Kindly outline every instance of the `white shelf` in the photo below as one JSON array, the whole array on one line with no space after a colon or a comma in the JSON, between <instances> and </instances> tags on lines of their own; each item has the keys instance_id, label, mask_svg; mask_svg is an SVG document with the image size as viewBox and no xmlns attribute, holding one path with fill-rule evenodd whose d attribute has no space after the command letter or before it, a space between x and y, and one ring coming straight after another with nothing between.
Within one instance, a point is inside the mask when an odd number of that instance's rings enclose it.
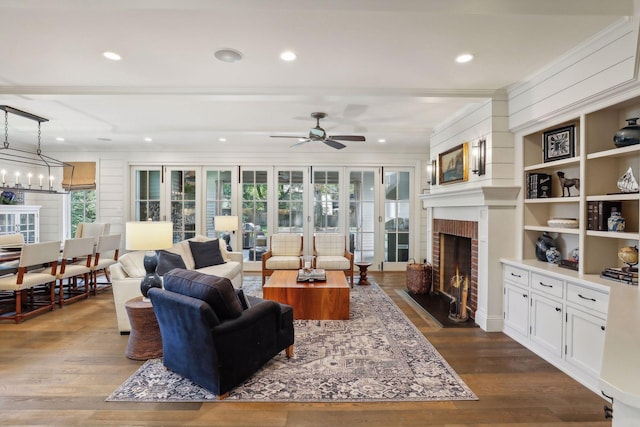
<instances>
[{"instance_id":1,"label":"white shelf","mask_svg":"<svg viewBox=\"0 0 640 427\"><path fill-rule=\"evenodd\" d=\"M524 199L525 204L533 204L556 203L578 203L580 200L579 196L572 196L570 197L560 197L544 198Z\"/></svg>"},{"instance_id":2,"label":"white shelf","mask_svg":"<svg viewBox=\"0 0 640 427\"><path fill-rule=\"evenodd\" d=\"M528 231L550 232L554 233L575 234L579 234L579 229L577 228L574 229L570 228L551 227L547 226L543 226L525 225L524 229Z\"/></svg>"},{"instance_id":3,"label":"white shelf","mask_svg":"<svg viewBox=\"0 0 640 427\"><path fill-rule=\"evenodd\" d=\"M553 169L558 167L570 165L574 165L578 166L580 162L580 158L577 156L575 156L570 158L548 162L536 164L524 167L524 171L531 171L549 169Z\"/></svg>"},{"instance_id":4,"label":"white shelf","mask_svg":"<svg viewBox=\"0 0 640 427\"><path fill-rule=\"evenodd\" d=\"M640 233L636 232L615 232L603 231L587 230L587 236L601 237L606 238L615 239L636 240L640 240Z\"/></svg>"},{"instance_id":5,"label":"white shelf","mask_svg":"<svg viewBox=\"0 0 640 427\"><path fill-rule=\"evenodd\" d=\"M630 146L612 149L589 154L587 156L588 160L604 158L625 157L631 154L636 154L640 153L640 145L634 145Z\"/></svg>"},{"instance_id":6,"label":"white shelf","mask_svg":"<svg viewBox=\"0 0 640 427\"><path fill-rule=\"evenodd\" d=\"M640 200L640 193L620 193L618 194L596 195L591 196L587 196L586 201L623 201L627 200L636 201Z\"/></svg>"}]
</instances>

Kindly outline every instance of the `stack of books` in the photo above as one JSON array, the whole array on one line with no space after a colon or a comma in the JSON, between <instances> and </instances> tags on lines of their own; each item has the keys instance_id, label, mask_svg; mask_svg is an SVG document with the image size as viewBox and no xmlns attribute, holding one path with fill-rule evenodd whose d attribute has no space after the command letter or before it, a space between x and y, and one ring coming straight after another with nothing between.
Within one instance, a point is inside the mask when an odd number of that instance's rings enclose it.
<instances>
[{"instance_id":1,"label":"stack of books","mask_svg":"<svg viewBox=\"0 0 640 427\"><path fill-rule=\"evenodd\" d=\"M528 173L526 177L527 193L527 199L548 198L552 197L552 182L551 175L542 173Z\"/></svg>"},{"instance_id":2,"label":"stack of books","mask_svg":"<svg viewBox=\"0 0 640 427\"><path fill-rule=\"evenodd\" d=\"M587 230L602 231L608 231L607 221L611 213L612 208L616 208L617 212L622 212L622 204L618 201L587 201Z\"/></svg>"},{"instance_id":3,"label":"stack of books","mask_svg":"<svg viewBox=\"0 0 640 427\"><path fill-rule=\"evenodd\" d=\"M600 277L628 284L638 285L638 271L627 271L620 268L606 268L601 272Z\"/></svg>"},{"instance_id":4,"label":"stack of books","mask_svg":"<svg viewBox=\"0 0 640 427\"><path fill-rule=\"evenodd\" d=\"M299 269L297 279L298 282L307 281L326 281L326 274L324 269L313 269L307 270L303 269Z\"/></svg>"}]
</instances>

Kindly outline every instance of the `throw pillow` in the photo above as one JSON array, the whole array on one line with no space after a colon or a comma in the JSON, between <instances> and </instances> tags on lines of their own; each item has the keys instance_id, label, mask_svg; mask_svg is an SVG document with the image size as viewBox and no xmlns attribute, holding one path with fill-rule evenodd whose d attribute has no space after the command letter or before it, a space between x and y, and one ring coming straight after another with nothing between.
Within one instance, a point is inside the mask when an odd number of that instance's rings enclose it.
<instances>
[{"instance_id":1,"label":"throw pillow","mask_svg":"<svg viewBox=\"0 0 640 427\"><path fill-rule=\"evenodd\" d=\"M163 250L158 250L157 253L158 258L158 262L156 272L160 276L164 276L164 274L175 268L187 269L183 259L181 255L173 253Z\"/></svg>"},{"instance_id":2,"label":"throw pillow","mask_svg":"<svg viewBox=\"0 0 640 427\"><path fill-rule=\"evenodd\" d=\"M216 265L223 264L225 263L220 250L220 244L218 239L203 242L189 241L189 246L195 262L195 269Z\"/></svg>"},{"instance_id":3,"label":"throw pillow","mask_svg":"<svg viewBox=\"0 0 640 427\"><path fill-rule=\"evenodd\" d=\"M239 317L243 311L243 306L229 279L221 277L209 275L190 270L173 270L164 277L164 286L166 290L206 301L211 307L219 319L222 321Z\"/></svg>"}]
</instances>

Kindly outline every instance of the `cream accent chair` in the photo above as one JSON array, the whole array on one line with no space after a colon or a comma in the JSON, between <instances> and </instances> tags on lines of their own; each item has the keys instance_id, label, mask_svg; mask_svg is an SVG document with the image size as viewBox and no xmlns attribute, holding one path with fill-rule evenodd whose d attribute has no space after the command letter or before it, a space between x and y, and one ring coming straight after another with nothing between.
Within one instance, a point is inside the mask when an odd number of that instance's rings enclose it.
<instances>
[{"instance_id":1,"label":"cream accent chair","mask_svg":"<svg viewBox=\"0 0 640 427\"><path fill-rule=\"evenodd\" d=\"M110 235L102 235L98 237L98 241L95 252L95 257L94 262L91 268L92 272L92 277L93 295L97 295L98 289L97 276L99 272L104 272L107 282L99 289L102 290L111 287L111 280L108 268L112 265L118 262L119 251L121 238L121 234L112 234Z\"/></svg>"},{"instance_id":2,"label":"cream accent chair","mask_svg":"<svg viewBox=\"0 0 640 427\"><path fill-rule=\"evenodd\" d=\"M86 238L67 239L64 244L62 260L57 276L59 291L59 299L58 303L61 308L67 302L71 302L80 299L89 297L90 289L91 264L94 248L94 237L84 237ZM80 292L77 278L82 277L83 281L82 288Z\"/></svg>"},{"instance_id":3,"label":"cream accent chair","mask_svg":"<svg viewBox=\"0 0 640 427\"><path fill-rule=\"evenodd\" d=\"M329 270L340 270L344 271L346 276L350 278L350 284L353 288L354 280L354 265L353 254L347 250L346 241L346 236L341 234L333 233L320 233L314 236L314 248L313 253L314 257L315 268Z\"/></svg>"},{"instance_id":4,"label":"cream accent chair","mask_svg":"<svg viewBox=\"0 0 640 427\"><path fill-rule=\"evenodd\" d=\"M262 285L264 286L266 277L271 275L274 270L297 270L302 267L302 262L301 258L303 251L303 238L300 234L286 233L279 233L270 236L270 249L262 255Z\"/></svg>"},{"instance_id":5,"label":"cream accent chair","mask_svg":"<svg viewBox=\"0 0 640 427\"><path fill-rule=\"evenodd\" d=\"M44 311L55 310L55 290L56 274L60 252L60 240L52 242L28 244L23 246L19 263L18 273L14 275L8 275L0 277L0 291L10 291L14 293L16 305L14 314L1 317L5 319L12 319L18 324L25 318ZM44 286L49 295L48 301L37 301L34 297L34 287ZM23 314L22 308L31 305L33 309ZM43 264L49 264L46 268L42 269ZM29 267L38 268L29 271Z\"/></svg>"}]
</instances>

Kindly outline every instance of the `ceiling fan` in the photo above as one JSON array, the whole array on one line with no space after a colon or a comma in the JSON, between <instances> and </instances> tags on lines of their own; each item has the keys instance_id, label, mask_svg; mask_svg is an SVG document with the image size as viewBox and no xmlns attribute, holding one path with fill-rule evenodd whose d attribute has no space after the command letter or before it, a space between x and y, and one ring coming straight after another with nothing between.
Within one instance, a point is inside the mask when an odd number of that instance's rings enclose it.
<instances>
[{"instance_id":1,"label":"ceiling fan","mask_svg":"<svg viewBox=\"0 0 640 427\"><path fill-rule=\"evenodd\" d=\"M353 135L338 135L328 136L323 128L321 128L319 123L320 119L326 118L328 114L321 112L314 112L310 114L312 118L316 119L316 126L310 129L308 136L295 136L273 135L270 137L277 138L293 138L300 139L300 142L291 146L294 147L304 144L311 141L321 142L335 149L342 149L347 146L337 140L346 141L356 141L365 142L365 136Z\"/></svg>"}]
</instances>

